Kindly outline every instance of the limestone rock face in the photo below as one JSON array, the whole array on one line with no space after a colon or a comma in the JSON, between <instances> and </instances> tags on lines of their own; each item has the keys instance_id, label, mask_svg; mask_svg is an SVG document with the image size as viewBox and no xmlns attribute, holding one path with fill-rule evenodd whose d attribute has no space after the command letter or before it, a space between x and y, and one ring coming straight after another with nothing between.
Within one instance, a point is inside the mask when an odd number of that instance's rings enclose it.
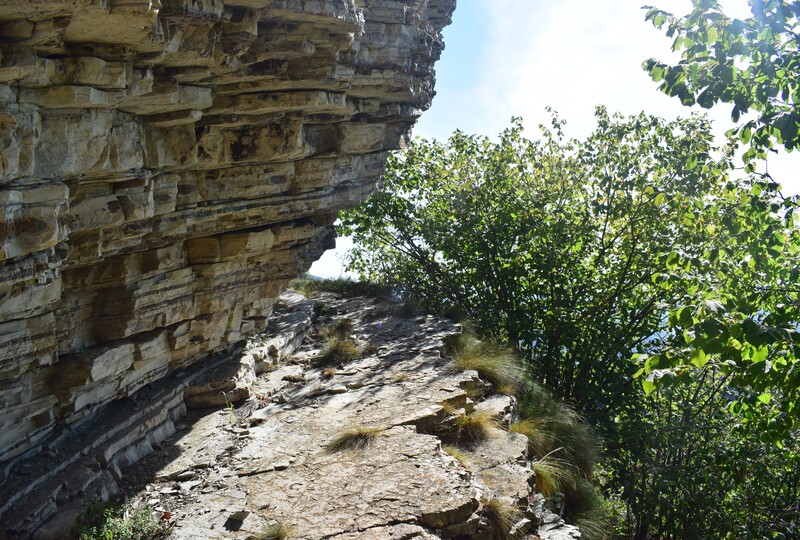
<instances>
[{"instance_id":1,"label":"limestone rock face","mask_svg":"<svg viewBox=\"0 0 800 540\"><path fill-rule=\"evenodd\" d=\"M441 30L449 21L456 0L0 0L0 231L0 466L40 446L58 430L87 421L96 411L265 328L276 299L289 280L306 269L332 242L336 211L359 203L374 189L389 151L403 144L414 121L433 97L433 64L442 49Z\"/></svg>"}]
</instances>

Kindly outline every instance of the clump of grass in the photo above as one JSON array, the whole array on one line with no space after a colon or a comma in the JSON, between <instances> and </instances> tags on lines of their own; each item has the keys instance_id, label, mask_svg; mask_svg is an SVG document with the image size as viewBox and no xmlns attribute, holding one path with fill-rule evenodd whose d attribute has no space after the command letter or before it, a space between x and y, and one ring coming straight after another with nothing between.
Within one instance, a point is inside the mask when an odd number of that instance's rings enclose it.
<instances>
[{"instance_id":1,"label":"clump of grass","mask_svg":"<svg viewBox=\"0 0 800 540\"><path fill-rule=\"evenodd\" d=\"M401 373L393 377L392 381L395 383L400 383L408 381L411 377L406 373Z\"/></svg>"},{"instance_id":2,"label":"clump of grass","mask_svg":"<svg viewBox=\"0 0 800 540\"><path fill-rule=\"evenodd\" d=\"M352 361L356 359L361 355L361 351L357 343L351 339L343 339L335 337L331 337L327 339L324 348L320 355L315 358L313 364L319 367L330 367L344 364Z\"/></svg>"},{"instance_id":3,"label":"clump of grass","mask_svg":"<svg viewBox=\"0 0 800 540\"><path fill-rule=\"evenodd\" d=\"M546 456L533 462L532 467L536 475L536 485L539 492L546 497L550 497L558 493L571 493L575 491L577 483L574 466L563 460L558 459L551 456Z\"/></svg>"},{"instance_id":4,"label":"clump of grass","mask_svg":"<svg viewBox=\"0 0 800 540\"><path fill-rule=\"evenodd\" d=\"M264 526L260 534L257 536L258 540L287 540L292 533L290 528L278 522Z\"/></svg>"},{"instance_id":5,"label":"clump of grass","mask_svg":"<svg viewBox=\"0 0 800 540\"><path fill-rule=\"evenodd\" d=\"M73 538L80 540L160 540L168 537L173 533L169 521L161 518L160 514L154 514L152 507L146 505L136 508L126 505L105 504L107 505L93 505L83 514L77 518L73 532Z\"/></svg>"},{"instance_id":6,"label":"clump of grass","mask_svg":"<svg viewBox=\"0 0 800 540\"><path fill-rule=\"evenodd\" d=\"M360 426L356 426L344 430L338 433L325 447L327 453L333 453L346 450L364 449L370 445L381 431L379 428Z\"/></svg>"},{"instance_id":7,"label":"clump of grass","mask_svg":"<svg viewBox=\"0 0 800 540\"><path fill-rule=\"evenodd\" d=\"M449 455L454 458L461 463L465 467L469 468L470 463L467 454L458 448L454 446L450 445L444 445L443 450Z\"/></svg>"},{"instance_id":8,"label":"clump of grass","mask_svg":"<svg viewBox=\"0 0 800 540\"><path fill-rule=\"evenodd\" d=\"M453 358L456 369L464 370L475 370L484 379L493 385L498 392L506 394L516 394L525 382L525 371L519 358L514 351L500 344L480 341L470 334L462 334L449 340L447 346L448 352Z\"/></svg>"},{"instance_id":9,"label":"clump of grass","mask_svg":"<svg viewBox=\"0 0 800 540\"><path fill-rule=\"evenodd\" d=\"M318 302L318 301L314 303L313 310L315 314L320 315L324 315L329 313L333 309L329 305L323 302ZM305 297L309 296L304 294Z\"/></svg>"},{"instance_id":10,"label":"clump of grass","mask_svg":"<svg viewBox=\"0 0 800 540\"><path fill-rule=\"evenodd\" d=\"M325 338L330 338L347 339L352 331L354 326L353 321L349 318L345 317L337 320L335 324L327 326L320 331L320 335Z\"/></svg>"},{"instance_id":11,"label":"clump of grass","mask_svg":"<svg viewBox=\"0 0 800 540\"><path fill-rule=\"evenodd\" d=\"M532 466L536 474L537 488L546 498L558 492L564 493L564 514L568 521L577 524L579 519L583 519L586 527L582 537L591 540L601 540L608 537L610 526L610 512L605 501L592 486L591 482L597 446L595 436L576 411L568 405L558 401L540 385L529 382L519 399L519 411L523 419L510 425L509 430L527 435L530 456L534 460Z\"/></svg>"},{"instance_id":12,"label":"clump of grass","mask_svg":"<svg viewBox=\"0 0 800 540\"><path fill-rule=\"evenodd\" d=\"M493 538L500 540L509 540L512 527L523 518L523 514L520 509L510 503L498 498L485 499L485 498L481 501L483 506L482 511L484 517L491 527Z\"/></svg>"},{"instance_id":13,"label":"clump of grass","mask_svg":"<svg viewBox=\"0 0 800 540\"><path fill-rule=\"evenodd\" d=\"M578 504L570 513L571 522L581 529L581 540L605 540L613 536L609 532L613 530L612 521L612 513L610 505L591 483L579 477L576 483L576 489Z\"/></svg>"},{"instance_id":14,"label":"clump of grass","mask_svg":"<svg viewBox=\"0 0 800 540\"><path fill-rule=\"evenodd\" d=\"M527 418L510 423L508 431L525 435L528 439L528 445L530 456L537 458L541 458L554 449L559 448L558 443L553 432L547 429L548 418Z\"/></svg>"},{"instance_id":15,"label":"clump of grass","mask_svg":"<svg viewBox=\"0 0 800 540\"><path fill-rule=\"evenodd\" d=\"M571 407L554 399L547 391L537 384L529 383L525 392L520 396L519 409L522 420L511 425L510 430L525 434L528 438L531 458L538 459L548 455L567 462L578 469L583 477L591 479L597 451L597 441L591 430L583 421L579 414Z\"/></svg>"},{"instance_id":16,"label":"clump of grass","mask_svg":"<svg viewBox=\"0 0 800 540\"><path fill-rule=\"evenodd\" d=\"M473 443L485 440L491 435L492 429L496 427L496 421L491 413L485 412L471 412L473 413L459 415L454 419L455 433L456 440L460 443Z\"/></svg>"},{"instance_id":17,"label":"clump of grass","mask_svg":"<svg viewBox=\"0 0 800 540\"><path fill-rule=\"evenodd\" d=\"M337 372L335 367L327 367L323 369L322 373L322 377L326 379L330 379L334 377L335 376Z\"/></svg>"},{"instance_id":18,"label":"clump of grass","mask_svg":"<svg viewBox=\"0 0 800 540\"><path fill-rule=\"evenodd\" d=\"M442 409L445 414L449 416L459 409L460 408L455 405L449 401L445 401L441 402Z\"/></svg>"}]
</instances>

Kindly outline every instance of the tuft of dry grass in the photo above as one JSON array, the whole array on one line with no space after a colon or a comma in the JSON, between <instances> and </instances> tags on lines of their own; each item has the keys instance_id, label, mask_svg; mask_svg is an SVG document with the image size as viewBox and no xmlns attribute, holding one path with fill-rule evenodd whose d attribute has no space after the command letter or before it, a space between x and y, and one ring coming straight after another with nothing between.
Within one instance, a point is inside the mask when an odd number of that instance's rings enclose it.
<instances>
[{"instance_id":1,"label":"tuft of dry grass","mask_svg":"<svg viewBox=\"0 0 800 540\"><path fill-rule=\"evenodd\" d=\"M510 532L513 526L524 517L522 511L513 504L498 498L485 499L485 498L481 501L483 506L482 511L484 517L491 527L494 539L503 540L507 540L511 539Z\"/></svg>"},{"instance_id":2,"label":"tuft of dry grass","mask_svg":"<svg viewBox=\"0 0 800 540\"><path fill-rule=\"evenodd\" d=\"M469 458L465 452L454 446L450 445L444 445L442 450L461 463L464 467L469 468L470 464Z\"/></svg>"},{"instance_id":3,"label":"tuft of dry grass","mask_svg":"<svg viewBox=\"0 0 800 540\"><path fill-rule=\"evenodd\" d=\"M337 371L335 367L327 367L323 369L322 373L322 377L326 379L330 379L334 377L336 375Z\"/></svg>"},{"instance_id":4,"label":"tuft of dry grass","mask_svg":"<svg viewBox=\"0 0 800 540\"><path fill-rule=\"evenodd\" d=\"M344 364L352 361L358 358L362 354L358 345L353 339L343 339L335 337L330 337L327 340L324 348L320 355L313 360L313 364L319 367L330 367Z\"/></svg>"},{"instance_id":5,"label":"tuft of dry grass","mask_svg":"<svg viewBox=\"0 0 800 540\"><path fill-rule=\"evenodd\" d=\"M292 533L290 528L278 522L264 526L260 534L257 536L258 540L288 540Z\"/></svg>"},{"instance_id":6,"label":"tuft of dry grass","mask_svg":"<svg viewBox=\"0 0 800 540\"><path fill-rule=\"evenodd\" d=\"M496 421L491 413L485 412L474 412L467 414L461 414L454 419L455 432L456 440L460 443L472 443L486 440L491 434L492 429L497 427Z\"/></svg>"},{"instance_id":7,"label":"tuft of dry grass","mask_svg":"<svg viewBox=\"0 0 800 540\"><path fill-rule=\"evenodd\" d=\"M547 428L548 420L543 418L528 418L512 422L508 429L508 431L525 435L528 439L528 445L531 455L535 457L541 457L545 455L553 449L558 447L557 441L553 432Z\"/></svg>"},{"instance_id":8,"label":"tuft of dry grass","mask_svg":"<svg viewBox=\"0 0 800 540\"><path fill-rule=\"evenodd\" d=\"M325 447L327 453L332 453L347 450L365 449L373 442L375 438L382 430L378 428L362 426L354 426L338 433Z\"/></svg>"},{"instance_id":9,"label":"tuft of dry grass","mask_svg":"<svg viewBox=\"0 0 800 540\"><path fill-rule=\"evenodd\" d=\"M516 394L524 384L526 379L522 362L513 350L500 344L479 341L468 333L449 339L448 352L452 356L456 368L462 370L475 370L485 380L492 384L497 392L509 395Z\"/></svg>"},{"instance_id":10,"label":"tuft of dry grass","mask_svg":"<svg viewBox=\"0 0 800 540\"><path fill-rule=\"evenodd\" d=\"M320 336L327 339L336 338L343 340L348 338L354 327L353 321L349 318L345 317L337 320L335 324L326 326L320 330Z\"/></svg>"},{"instance_id":11,"label":"tuft of dry grass","mask_svg":"<svg viewBox=\"0 0 800 540\"><path fill-rule=\"evenodd\" d=\"M392 381L395 383L400 383L408 381L411 377L407 374L405 373L401 373L393 377Z\"/></svg>"},{"instance_id":12,"label":"tuft of dry grass","mask_svg":"<svg viewBox=\"0 0 800 540\"><path fill-rule=\"evenodd\" d=\"M576 474L579 471L573 465L561 459L545 456L544 458L537 460L532 463L532 468L535 473L537 490L546 497L550 497L559 492L564 493L571 493L575 491L576 487Z\"/></svg>"}]
</instances>

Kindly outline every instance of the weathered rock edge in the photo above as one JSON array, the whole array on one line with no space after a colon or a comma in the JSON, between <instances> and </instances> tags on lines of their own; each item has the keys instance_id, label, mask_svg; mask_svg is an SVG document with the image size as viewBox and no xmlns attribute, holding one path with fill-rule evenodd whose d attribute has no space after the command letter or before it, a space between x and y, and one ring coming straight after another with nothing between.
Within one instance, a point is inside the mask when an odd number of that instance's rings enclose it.
<instances>
[{"instance_id":1,"label":"weathered rock edge","mask_svg":"<svg viewBox=\"0 0 800 540\"><path fill-rule=\"evenodd\" d=\"M236 409L193 411L148 459L124 469L125 455L113 466L112 477L123 476L114 486L134 504L150 504L173 524L173 539L258 539L266 524L282 523L296 539L486 539L497 537L484 505L494 498L525 513L516 519L510 538L559 540L579 537L579 532L545 510L527 456L527 438L500 428L514 418L515 399L498 394L473 371L458 371L443 353L445 338L461 331L458 325L428 316L399 317L390 303L360 298L344 298L326 293L317 298L318 316L312 325L313 303L291 293L281 295L273 332L255 337L230 357L240 369L207 369L191 378L194 395L212 396L201 388L250 386L253 394ZM63 537L76 517L87 506L87 498L109 495L101 491L79 494L62 504L58 516L36 532L35 538ZM362 354L355 360L325 371L318 363L332 327L359 345ZM498 424L483 441L454 440L454 418L475 411L493 416ZM345 428L359 426L375 429L374 439L362 448L339 451L326 450L328 443ZM458 445L460 462L447 454L442 442ZM15 509L14 515L28 511L30 507Z\"/></svg>"},{"instance_id":2,"label":"weathered rock edge","mask_svg":"<svg viewBox=\"0 0 800 540\"><path fill-rule=\"evenodd\" d=\"M332 223L338 210L359 203L375 188L389 150L399 146L433 94L433 64L442 50L441 29L450 21L454 0L0 0L0 233L0 483L7 489L11 467L63 444L102 407L125 407L119 400L148 401L161 420L141 417L141 428L176 416L183 406L179 397L151 397L157 383L264 328L276 299L289 280L307 268L333 240Z\"/></svg>"}]
</instances>

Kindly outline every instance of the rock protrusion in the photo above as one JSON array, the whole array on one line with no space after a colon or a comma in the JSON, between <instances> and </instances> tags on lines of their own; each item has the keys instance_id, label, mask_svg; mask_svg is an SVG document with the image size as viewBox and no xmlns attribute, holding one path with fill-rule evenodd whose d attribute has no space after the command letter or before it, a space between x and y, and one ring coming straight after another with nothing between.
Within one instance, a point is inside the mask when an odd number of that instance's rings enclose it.
<instances>
[{"instance_id":1,"label":"rock protrusion","mask_svg":"<svg viewBox=\"0 0 800 540\"><path fill-rule=\"evenodd\" d=\"M117 400L137 399L141 389L216 353L227 350L265 328L276 301L288 281L306 269L333 242L336 211L359 204L375 188L389 151L403 145L415 120L433 98L433 65L443 48L441 30L449 22L456 0L320 0L77 1L67 0L16 1L0 1L0 205L0 389L0 467L6 467L62 429L86 421ZM216 388L207 388L193 403L206 403ZM243 398L244 386L220 389Z\"/></svg>"}]
</instances>

